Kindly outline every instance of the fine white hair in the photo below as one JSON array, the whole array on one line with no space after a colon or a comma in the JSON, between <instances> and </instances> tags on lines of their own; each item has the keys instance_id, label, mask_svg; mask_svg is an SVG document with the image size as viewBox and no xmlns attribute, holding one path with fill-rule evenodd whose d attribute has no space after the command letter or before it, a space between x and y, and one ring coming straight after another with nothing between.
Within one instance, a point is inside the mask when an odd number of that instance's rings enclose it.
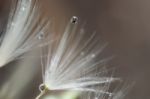
<instances>
[{"instance_id":1,"label":"fine white hair","mask_svg":"<svg viewBox=\"0 0 150 99\"><path fill-rule=\"evenodd\" d=\"M45 67L43 75L43 83L48 90L67 90L84 91L88 91L97 92L98 91L102 93L106 93L107 95L106 89L105 91L103 87L100 91L95 88L94 88L90 86L97 85L104 85L111 82L115 80L117 80L117 78L109 77L108 75L104 75L106 74L106 69L104 69L103 65L109 60L107 59L98 60L98 57L102 52L106 45L105 43L102 47L96 38L96 34L94 33L90 34L86 34L83 28L80 29L79 30L77 26L78 22L78 18L74 16L73 17L68 24L65 30L61 36L59 36L55 33L52 33L51 38L55 39L48 47L48 55L42 62L43 67Z\"/></svg>"},{"instance_id":2,"label":"fine white hair","mask_svg":"<svg viewBox=\"0 0 150 99\"><path fill-rule=\"evenodd\" d=\"M41 33L42 35L45 31L48 25L48 24L45 19L43 19L39 22L40 17L41 17L38 11L37 0L13 0L12 3L8 21L6 29L4 33L3 32L0 38L0 67L1 67L10 62L14 60L26 52L30 50L31 50L31 48L38 44L39 44L41 37Z\"/></svg>"}]
</instances>

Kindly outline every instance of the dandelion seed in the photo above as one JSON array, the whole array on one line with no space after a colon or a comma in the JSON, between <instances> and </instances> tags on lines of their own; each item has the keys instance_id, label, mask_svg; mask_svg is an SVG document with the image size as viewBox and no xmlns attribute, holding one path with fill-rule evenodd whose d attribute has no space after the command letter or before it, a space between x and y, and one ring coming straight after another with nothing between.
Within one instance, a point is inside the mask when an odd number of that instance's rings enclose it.
<instances>
[{"instance_id":1,"label":"dandelion seed","mask_svg":"<svg viewBox=\"0 0 150 99\"><path fill-rule=\"evenodd\" d=\"M47 58L43 61L47 61L46 62L42 62L43 67L45 67L45 69L43 77L43 85L45 86L45 90L41 92L41 94L35 99L39 99L47 90L51 91L56 90L54 91L61 90L66 90L85 91L89 91L96 92L98 91L104 94L107 94L106 89L105 91L103 87L101 91L100 91L95 88L91 88L90 86L108 83L109 83L118 79L116 78L112 78L102 74L104 74L104 72L102 68L99 72L97 69L98 65L102 65L103 63L107 61L107 59L102 60L100 61L96 61L95 58L90 58L92 57L90 56L95 57L97 56L94 56L100 54L103 48L104 47L98 47L94 45L98 44L97 39L95 39L95 34L92 34L88 39L83 36L79 35L78 34L77 28L77 24L72 24L72 22L78 23L76 22L77 17L74 17L70 20L74 20L70 22L69 23L61 37L57 36L52 37L52 39L55 37L59 37L56 41L49 45L48 54ZM86 51L86 54L82 55L83 51ZM96 54L93 54L93 50L94 52Z\"/></svg>"},{"instance_id":2,"label":"dandelion seed","mask_svg":"<svg viewBox=\"0 0 150 99\"><path fill-rule=\"evenodd\" d=\"M38 13L37 5L37 1L30 2L32 1L30 0L16 0L16 3L14 0L13 3L15 5L12 5L10 14L9 19L7 25L6 31L0 39L2 39L0 43L0 67L1 67L10 62L14 60L26 52L30 50L31 50L31 48L35 47L35 45L39 44L41 41L36 38L39 32L43 31L44 33L48 26L48 23L45 22L44 19L40 22L38 21L40 17L40 16ZM42 38L41 36L40 38ZM40 25L37 25L38 24Z\"/></svg>"}]
</instances>

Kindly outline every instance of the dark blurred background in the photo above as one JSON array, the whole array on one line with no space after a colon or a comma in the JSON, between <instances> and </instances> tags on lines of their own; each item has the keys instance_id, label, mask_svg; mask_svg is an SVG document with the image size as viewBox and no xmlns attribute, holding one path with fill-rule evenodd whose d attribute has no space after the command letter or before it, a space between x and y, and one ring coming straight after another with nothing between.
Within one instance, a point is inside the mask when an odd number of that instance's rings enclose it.
<instances>
[{"instance_id":1,"label":"dark blurred background","mask_svg":"<svg viewBox=\"0 0 150 99\"><path fill-rule=\"evenodd\" d=\"M79 17L79 21L86 24L86 29L89 29L98 33L102 39L109 43L109 49L111 50L112 54L116 56L109 64L113 67L116 67L115 76L122 78L125 81L136 82L133 88L128 95L128 99L150 99L150 61L150 5L150 0L44 0L40 0L41 8L47 15L51 17L52 21L54 21L56 26L60 27L63 23L63 22L69 18L74 15ZM7 20L9 9L10 4L10 0L0 0L0 31L2 31L5 26ZM38 75L30 85L35 86L31 93L29 90L25 91L29 94L25 94L24 97L29 97L21 99L27 99L32 98L36 95L35 90L38 90L37 86L41 81L39 72ZM0 76L1 78L8 73L3 72L13 67L6 67L0 71Z\"/></svg>"}]
</instances>

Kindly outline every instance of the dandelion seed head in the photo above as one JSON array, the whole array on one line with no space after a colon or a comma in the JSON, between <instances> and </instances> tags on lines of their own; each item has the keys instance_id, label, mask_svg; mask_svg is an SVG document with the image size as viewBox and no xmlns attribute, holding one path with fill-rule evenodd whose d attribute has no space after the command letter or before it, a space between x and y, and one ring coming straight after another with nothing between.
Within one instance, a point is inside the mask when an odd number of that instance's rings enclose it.
<instances>
[{"instance_id":1,"label":"dandelion seed head","mask_svg":"<svg viewBox=\"0 0 150 99\"><path fill-rule=\"evenodd\" d=\"M93 86L106 84L111 82L117 80L116 78L108 77L102 73L100 72L103 72L103 68L101 71L96 70L99 65L103 64L104 60L106 61L106 59L98 61L96 61L94 57L102 52L101 48L93 47L99 43L92 40L95 40L95 34L90 35L89 38L84 38L85 35L78 35L81 33L76 31L78 29L76 24L71 24L77 21L76 17L73 17L73 20L71 17L71 23L69 22L61 37L56 36L54 37L58 37L56 43L55 41L51 43L48 47L48 55L45 61L45 68L43 77L43 82L46 87L50 90L69 90L86 91L90 91L95 92L99 91L95 88L91 88L90 86ZM107 92L108 91L104 88L102 88L101 93L106 94ZM53 39L53 37L50 38Z\"/></svg>"}]
</instances>

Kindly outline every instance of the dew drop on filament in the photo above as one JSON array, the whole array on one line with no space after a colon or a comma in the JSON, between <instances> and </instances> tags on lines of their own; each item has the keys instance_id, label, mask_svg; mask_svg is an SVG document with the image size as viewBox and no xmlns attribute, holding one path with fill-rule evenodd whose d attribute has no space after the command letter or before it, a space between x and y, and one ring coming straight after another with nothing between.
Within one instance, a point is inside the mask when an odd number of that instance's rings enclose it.
<instances>
[{"instance_id":1,"label":"dew drop on filament","mask_svg":"<svg viewBox=\"0 0 150 99\"><path fill-rule=\"evenodd\" d=\"M76 24L78 21L78 17L77 16L73 16L71 19L71 23Z\"/></svg>"},{"instance_id":2,"label":"dew drop on filament","mask_svg":"<svg viewBox=\"0 0 150 99\"><path fill-rule=\"evenodd\" d=\"M44 38L44 33L42 31L40 34L39 32L38 39L40 40Z\"/></svg>"}]
</instances>

